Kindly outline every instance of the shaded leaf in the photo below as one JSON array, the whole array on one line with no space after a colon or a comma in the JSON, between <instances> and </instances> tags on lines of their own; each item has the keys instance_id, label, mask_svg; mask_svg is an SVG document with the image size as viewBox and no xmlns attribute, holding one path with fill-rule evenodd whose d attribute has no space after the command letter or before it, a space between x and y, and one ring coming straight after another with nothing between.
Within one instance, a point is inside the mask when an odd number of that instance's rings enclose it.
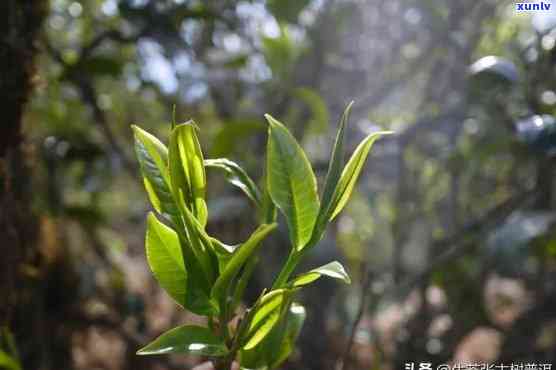
<instances>
[{"instance_id":1,"label":"shaded leaf","mask_svg":"<svg viewBox=\"0 0 556 370\"><path fill-rule=\"evenodd\" d=\"M200 221L194 217L192 211L184 205L185 203L180 189L178 194L181 198L179 204L187 234L184 238L187 240L195 257L202 269L207 282L212 285L216 277L217 263L213 263L211 256L213 252L213 240L209 237Z\"/></svg>"},{"instance_id":2,"label":"shaded leaf","mask_svg":"<svg viewBox=\"0 0 556 370\"><path fill-rule=\"evenodd\" d=\"M277 352L274 347L268 350L273 354L271 361L271 368L276 368L290 356L295 347L295 343L301 331L304 322L306 318L306 309L301 305L293 302L288 312L285 333L285 338L284 336Z\"/></svg>"},{"instance_id":3,"label":"shaded leaf","mask_svg":"<svg viewBox=\"0 0 556 370\"><path fill-rule=\"evenodd\" d=\"M134 132L135 146L135 151L143 177L145 187L152 205L158 213L167 215L170 218L175 218L178 213L171 191L169 171L168 170L168 151L164 144L159 141L156 137L136 126L131 125Z\"/></svg>"},{"instance_id":4,"label":"shaded leaf","mask_svg":"<svg viewBox=\"0 0 556 370\"><path fill-rule=\"evenodd\" d=\"M227 180L232 184L240 189L260 208L262 208L262 202L261 193L257 186L242 168L237 163L225 158L221 158L217 159L209 159L204 161L205 166L215 168L221 169L225 171Z\"/></svg>"},{"instance_id":5,"label":"shaded leaf","mask_svg":"<svg viewBox=\"0 0 556 370\"><path fill-rule=\"evenodd\" d=\"M163 334L137 352L140 355L152 355L173 353L178 354L187 354L207 356L225 356L229 351L222 339L214 335L209 329L198 326L191 326L185 325L173 329Z\"/></svg>"}]
</instances>

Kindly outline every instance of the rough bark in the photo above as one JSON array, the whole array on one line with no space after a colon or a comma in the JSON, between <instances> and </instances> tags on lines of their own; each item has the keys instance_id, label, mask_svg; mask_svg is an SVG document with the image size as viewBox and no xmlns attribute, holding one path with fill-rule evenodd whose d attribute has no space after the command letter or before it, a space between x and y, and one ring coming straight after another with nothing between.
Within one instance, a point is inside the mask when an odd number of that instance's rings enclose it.
<instances>
[{"instance_id":1,"label":"rough bark","mask_svg":"<svg viewBox=\"0 0 556 370\"><path fill-rule=\"evenodd\" d=\"M0 111L2 119L0 126L0 292L0 326L9 326L14 332L20 328L14 326L25 323L21 309L22 302L33 296L33 290L25 289L33 285L41 259L37 246L39 224L37 216L32 212L31 168L30 151L24 140L22 132L22 119L24 110L31 94L35 72L34 60L38 50L36 45L40 30L47 13L47 0L5 0L0 2L0 68Z\"/></svg>"},{"instance_id":2,"label":"rough bark","mask_svg":"<svg viewBox=\"0 0 556 370\"><path fill-rule=\"evenodd\" d=\"M27 153L22 136L22 116L32 88L34 72L34 58L37 53L36 43L41 25L45 17L47 1L42 0L7 0L0 3L0 14L4 15L4 20L0 24L0 109L2 113L3 122L0 126L0 210L0 243L3 247L0 269L3 299L7 299L7 304L0 304L0 322L5 323L10 317L16 300L15 289L19 273L18 266L28 255L33 246L36 233L36 224L30 208L30 194L29 167L25 158Z\"/></svg>"}]
</instances>

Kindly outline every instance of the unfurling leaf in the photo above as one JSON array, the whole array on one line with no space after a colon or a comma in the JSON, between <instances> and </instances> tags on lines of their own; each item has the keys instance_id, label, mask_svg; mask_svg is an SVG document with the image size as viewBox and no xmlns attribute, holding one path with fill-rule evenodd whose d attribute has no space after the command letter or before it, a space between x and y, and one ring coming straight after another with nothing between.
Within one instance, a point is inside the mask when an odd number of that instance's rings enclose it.
<instances>
[{"instance_id":1,"label":"unfurling leaf","mask_svg":"<svg viewBox=\"0 0 556 370\"><path fill-rule=\"evenodd\" d=\"M169 170L173 194L176 202L181 202L182 196L186 206L200 223L204 227L207 221L207 207L205 202L206 184L206 179L203 156L196 133L196 127L192 121L183 124L177 125L172 131L169 150Z\"/></svg>"}]
</instances>

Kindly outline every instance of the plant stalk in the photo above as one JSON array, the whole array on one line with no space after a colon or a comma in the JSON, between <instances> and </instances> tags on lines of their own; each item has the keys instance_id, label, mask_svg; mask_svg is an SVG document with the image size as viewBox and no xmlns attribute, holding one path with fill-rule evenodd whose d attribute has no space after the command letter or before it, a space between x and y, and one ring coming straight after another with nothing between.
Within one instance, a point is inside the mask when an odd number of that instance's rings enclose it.
<instances>
[{"instance_id":1,"label":"plant stalk","mask_svg":"<svg viewBox=\"0 0 556 370\"><path fill-rule=\"evenodd\" d=\"M273 284L271 289L274 290L283 287L287 282L290 276L293 272L297 266L301 259L304 254L302 251L298 253L293 247L285 264Z\"/></svg>"}]
</instances>

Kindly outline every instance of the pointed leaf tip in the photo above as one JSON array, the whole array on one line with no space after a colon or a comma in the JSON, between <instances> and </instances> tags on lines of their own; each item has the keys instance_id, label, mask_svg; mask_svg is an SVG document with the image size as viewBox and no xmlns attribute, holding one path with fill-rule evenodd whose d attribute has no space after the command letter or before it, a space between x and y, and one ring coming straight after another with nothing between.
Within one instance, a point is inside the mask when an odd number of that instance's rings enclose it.
<instances>
[{"instance_id":1,"label":"pointed leaf tip","mask_svg":"<svg viewBox=\"0 0 556 370\"><path fill-rule=\"evenodd\" d=\"M290 282L291 286L296 287L300 287L311 283L317 280L322 276L326 276L343 281L344 283L349 284L351 283L351 280L345 269L342 264L337 261L332 262L327 264L309 271L298 276Z\"/></svg>"},{"instance_id":2,"label":"pointed leaf tip","mask_svg":"<svg viewBox=\"0 0 556 370\"><path fill-rule=\"evenodd\" d=\"M342 172L333 194L331 202L329 220L331 221L340 213L347 203L349 199L365 163L371 148L375 141L384 135L388 135L393 133L393 131L378 131L370 134L358 145Z\"/></svg>"}]
</instances>

